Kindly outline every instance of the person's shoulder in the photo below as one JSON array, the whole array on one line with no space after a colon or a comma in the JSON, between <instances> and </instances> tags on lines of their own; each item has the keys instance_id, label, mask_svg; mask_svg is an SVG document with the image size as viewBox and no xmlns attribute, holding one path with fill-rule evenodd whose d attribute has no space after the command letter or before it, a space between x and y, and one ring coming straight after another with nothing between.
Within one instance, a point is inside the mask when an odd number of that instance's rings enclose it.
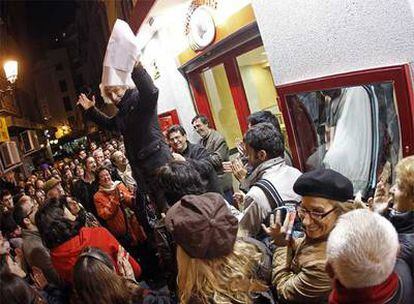
<instances>
[{"instance_id":1,"label":"person's shoulder","mask_svg":"<svg viewBox=\"0 0 414 304\"><path fill-rule=\"evenodd\" d=\"M302 172L296 168L287 164L286 163L283 158L280 163L275 163L275 164L271 169L270 171L273 172L278 172L282 174L287 174L291 176L298 177L303 174L302 173Z\"/></svg>"},{"instance_id":2,"label":"person's shoulder","mask_svg":"<svg viewBox=\"0 0 414 304\"><path fill-rule=\"evenodd\" d=\"M225 140L224 136L218 131L214 129L210 129L212 130L212 133L216 139L223 140Z\"/></svg>"},{"instance_id":3,"label":"person's shoulder","mask_svg":"<svg viewBox=\"0 0 414 304\"><path fill-rule=\"evenodd\" d=\"M79 236L82 238L87 238L92 237L98 239L103 236L110 234L110 232L105 228L100 226L98 227L88 227L84 226L86 227L82 227L79 232Z\"/></svg>"},{"instance_id":4,"label":"person's shoulder","mask_svg":"<svg viewBox=\"0 0 414 304\"><path fill-rule=\"evenodd\" d=\"M189 141L188 145L189 149L195 152L201 152L206 151L206 149L202 144L196 143L190 143Z\"/></svg>"}]
</instances>

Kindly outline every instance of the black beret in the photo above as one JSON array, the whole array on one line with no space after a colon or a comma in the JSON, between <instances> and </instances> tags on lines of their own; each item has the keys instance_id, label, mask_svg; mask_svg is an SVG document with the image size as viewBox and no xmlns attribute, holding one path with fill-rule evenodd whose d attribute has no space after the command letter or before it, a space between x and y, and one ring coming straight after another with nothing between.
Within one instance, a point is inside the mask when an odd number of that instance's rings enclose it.
<instances>
[{"instance_id":1,"label":"black beret","mask_svg":"<svg viewBox=\"0 0 414 304\"><path fill-rule=\"evenodd\" d=\"M292 189L298 194L302 196L320 197L342 202L346 201L353 198L353 187L352 183L348 178L333 170L329 169L317 169L303 174L297 179Z\"/></svg>"}]
</instances>

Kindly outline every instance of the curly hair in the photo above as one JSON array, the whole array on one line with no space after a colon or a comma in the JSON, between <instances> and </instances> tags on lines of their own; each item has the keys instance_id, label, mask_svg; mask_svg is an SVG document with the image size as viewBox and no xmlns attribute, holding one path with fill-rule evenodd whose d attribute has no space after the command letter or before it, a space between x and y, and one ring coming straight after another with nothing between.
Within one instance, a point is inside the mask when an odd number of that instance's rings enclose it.
<instances>
[{"instance_id":1,"label":"curly hair","mask_svg":"<svg viewBox=\"0 0 414 304\"><path fill-rule=\"evenodd\" d=\"M233 252L227 256L221 258L208 260L192 258L187 255L183 249L178 245L177 250L178 278L177 278L180 302L184 304L189 303L196 298L200 303L215 303L220 304L229 303L253 303L253 293L257 292L266 291L268 288L265 284L257 279L256 270L262 259L262 254L255 245L239 240L234 245Z\"/></svg>"},{"instance_id":2,"label":"curly hair","mask_svg":"<svg viewBox=\"0 0 414 304\"><path fill-rule=\"evenodd\" d=\"M399 187L407 198L411 198L414 202L414 156L409 156L399 161L396 167L396 176L399 181Z\"/></svg>"}]
</instances>

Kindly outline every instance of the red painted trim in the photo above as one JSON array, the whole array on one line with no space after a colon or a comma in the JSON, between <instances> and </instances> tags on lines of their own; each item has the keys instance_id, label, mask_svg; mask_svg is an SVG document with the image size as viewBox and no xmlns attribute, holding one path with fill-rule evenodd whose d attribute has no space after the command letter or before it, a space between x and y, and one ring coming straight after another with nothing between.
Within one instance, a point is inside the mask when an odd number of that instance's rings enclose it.
<instances>
[{"instance_id":1,"label":"red painted trim","mask_svg":"<svg viewBox=\"0 0 414 304\"><path fill-rule=\"evenodd\" d=\"M207 68L211 68L212 67L223 63L228 60L235 59L236 57L241 55L258 47L263 46L263 44L262 40L258 38L258 39L253 40L237 48L209 62L198 67L193 72L192 70L191 74L196 72L200 73Z\"/></svg>"},{"instance_id":2,"label":"red painted trim","mask_svg":"<svg viewBox=\"0 0 414 304\"><path fill-rule=\"evenodd\" d=\"M242 80L238 66L236 58L230 58L224 62L224 65L229 83L234 105L241 130L243 135L247 131L248 127L247 117L250 115L250 110L248 106L247 96L246 96Z\"/></svg>"},{"instance_id":3,"label":"red painted trim","mask_svg":"<svg viewBox=\"0 0 414 304\"><path fill-rule=\"evenodd\" d=\"M209 102L206 90L203 83L200 73L192 73L187 76L192 90L195 101L197 112L199 114L205 115L209 120L210 124L212 128L216 128L216 127Z\"/></svg>"},{"instance_id":4,"label":"red painted trim","mask_svg":"<svg viewBox=\"0 0 414 304\"><path fill-rule=\"evenodd\" d=\"M303 92L314 91L338 87L349 86L354 86L380 82L393 81L397 103L397 109L400 121L401 137L404 157L410 155L414 154L414 100L413 87L409 64L353 72L318 78L280 86L276 86L280 98L279 105L283 115L295 164L303 170L303 160L299 159L298 146L298 140L293 129L292 119L287 107L287 96Z\"/></svg>"},{"instance_id":5,"label":"red painted trim","mask_svg":"<svg viewBox=\"0 0 414 304\"><path fill-rule=\"evenodd\" d=\"M137 33L140 27L151 9L155 2L155 0L137 0L136 4L135 5L132 9L131 11L129 20L130 20L129 24L131 28L134 33Z\"/></svg>"},{"instance_id":6,"label":"red painted trim","mask_svg":"<svg viewBox=\"0 0 414 304\"><path fill-rule=\"evenodd\" d=\"M175 109L170 111L164 112L158 115L159 118L170 117L171 117L173 123L176 124L180 124L180 122L177 111Z\"/></svg>"},{"instance_id":7,"label":"red painted trim","mask_svg":"<svg viewBox=\"0 0 414 304\"><path fill-rule=\"evenodd\" d=\"M236 57L263 45L261 39L255 39L222 56L199 67L191 73L187 74L193 93L195 100L195 102L198 113L206 115L212 123L212 124L215 129L214 121L211 110L206 91L200 75L202 71L220 64L224 64L231 91L240 127L243 133L247 131L248 123L246 118L250 115L250 111L241 76L237 63Z\"/></svg>"}]
</instances>

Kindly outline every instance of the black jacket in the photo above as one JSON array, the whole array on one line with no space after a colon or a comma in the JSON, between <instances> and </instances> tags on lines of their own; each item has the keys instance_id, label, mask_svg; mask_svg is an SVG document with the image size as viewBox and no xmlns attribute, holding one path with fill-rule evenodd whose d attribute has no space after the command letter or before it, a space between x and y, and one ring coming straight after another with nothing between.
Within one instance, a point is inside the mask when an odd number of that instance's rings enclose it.
<instances>
[{"instance_id":1,"label":"black jacket","mask_svg":"<svg viewBox=\"0 0 414 304\"><path fill-rule=\"evenodd\" d=\"M191 162L196 169L200 174L202 178L207 184L207 192L213 192L222 193L221 188L218 182L217 174L212 164L211 164L209 155L206 149L202 145L198 144L193 144L187 141L187 148L182 154L186 159L187 161Z\"/></svg>"},{"instance_id":2,"label":"black jacket","mask_svg":"<svg viewBox=\"0 0 414 304\"><path fill-rule=\"evenodd\" d=\"M410 267L412 275L414 279L414 211L408 211L410 212L398 213L388 213L387 217L393 225L398 233L399 240L400 246L399 258L403 259Z\"/></svg>"},{"instance_id":3,"label":"black jacket","mask_svg":"<svg viewBox=\"0 0 414 304\"><path fill-rule=\"evenodd\" d=\"M108 117L94 106L86 111L86 117L105 129L119 132L123 135L126 152L126 156L130 163L135 180L139 183L145 180L147 184L152 182L148 181L148 178L154 178L155 170L173 159L168 146L165 142L163 135L160 130L157 113L157 108L158 90L155 86L151 78L141 65L133 69L132 77L137 89L128 89L120 102L118 106L119 111L114 117Z\"/></svg>"},{"instance_id":4,"label":"black jacket","mask_svg":"<svg viewBox=\"0 0 414 304\"><path fill-rule=\"evenodd\" d=\"M91 183L88 183L81 179L77 179L73 184L72 190L72 194L78 201L78 202L82 204L85 209L93 214L97 217L97 211L94 202L94 196L97 191L98 191L99 187L98 183L96 180Z\"/></svg>"}]
</instances>

